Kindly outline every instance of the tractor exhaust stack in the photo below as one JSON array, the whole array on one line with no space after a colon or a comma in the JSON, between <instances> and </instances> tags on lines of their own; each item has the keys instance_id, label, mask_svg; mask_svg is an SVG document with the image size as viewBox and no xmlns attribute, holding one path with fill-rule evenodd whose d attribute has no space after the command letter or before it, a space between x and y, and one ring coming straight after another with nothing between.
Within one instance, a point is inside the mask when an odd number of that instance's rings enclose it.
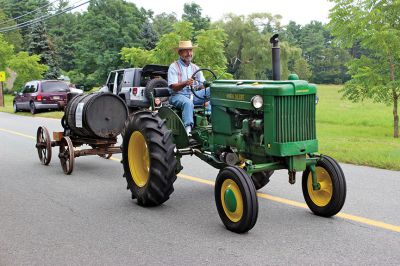
<instances>
[{"instance_id":1,"label":"tractor exhaust stack","mask_svg":"<svg viewBox=\"0 0 400 266\"><path fill-rule=\"evenodd\" d=\"M272 45L272 79L275 80L279 80L281 79L280 68L280 55L279 38L278 40L279 34L275 34L270 38L270 42Z\"/></svg>"}]
</instances>

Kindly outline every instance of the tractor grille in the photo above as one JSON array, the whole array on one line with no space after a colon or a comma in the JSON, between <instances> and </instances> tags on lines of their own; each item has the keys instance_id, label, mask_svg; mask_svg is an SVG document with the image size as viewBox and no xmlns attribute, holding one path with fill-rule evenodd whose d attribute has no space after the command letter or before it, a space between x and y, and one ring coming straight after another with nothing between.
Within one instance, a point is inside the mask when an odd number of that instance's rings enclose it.
<instances>
[{"instance_id":1,"label":"tractor grille","mask_svg":"<svg viewBox=\"0 0 400 266\"><path fill-rule=\"evenodd\" d=\"M275 97L275 108L276 112L275 117L276 132L275 137L276 142L280 143L302 141L316 139L315 112L315 94L311 94L309 95Z\"/></svg>"}]
</instances>

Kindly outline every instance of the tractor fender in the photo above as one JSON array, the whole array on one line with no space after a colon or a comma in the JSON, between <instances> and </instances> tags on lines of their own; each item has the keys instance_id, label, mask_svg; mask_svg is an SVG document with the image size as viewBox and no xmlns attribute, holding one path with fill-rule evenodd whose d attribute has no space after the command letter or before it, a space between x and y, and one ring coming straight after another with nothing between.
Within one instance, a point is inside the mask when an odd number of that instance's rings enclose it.
<instances>
[{"instance_id":1,"label":"tractor fender","mask_svg":"<svg viewBox=\"0 0 400 266\"><path fill-rule=\"evenodd\" d=\"M166 124L168 129L172 131L173 138L177 148L180 149L185 148L189 146L189 138L186 132L183 122L179 116L174 110L169 107L162 106L158 111L158 114L161 118L166 120Z\"/></svg>"}]
</instances>

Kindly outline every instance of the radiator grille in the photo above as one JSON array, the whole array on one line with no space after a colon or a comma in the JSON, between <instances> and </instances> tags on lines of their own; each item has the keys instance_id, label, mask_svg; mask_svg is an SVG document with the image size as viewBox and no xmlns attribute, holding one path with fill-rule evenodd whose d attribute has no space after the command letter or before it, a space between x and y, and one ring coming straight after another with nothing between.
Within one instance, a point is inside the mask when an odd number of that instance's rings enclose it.
<instances>
[{"instance_id":1,"label":"radiator grille","mask_svg":"<svg viewBox=\"0 0 400 266\"><path fill-rule=\"evenodd\" d=\"M289 96L283 96L275 97L275 107L276 113L275 118L276 132L275 137L276 142L280 143L302 141L316 139L315 114L315 94L309 94L311 95Z\"/></svg>"}]
</instances>

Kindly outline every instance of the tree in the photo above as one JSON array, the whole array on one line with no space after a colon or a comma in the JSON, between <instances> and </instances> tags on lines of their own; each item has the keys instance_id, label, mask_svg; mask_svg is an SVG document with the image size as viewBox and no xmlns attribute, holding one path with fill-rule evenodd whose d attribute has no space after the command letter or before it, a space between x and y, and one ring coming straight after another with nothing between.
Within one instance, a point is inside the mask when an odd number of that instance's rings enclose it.
<instances>
[{"instance_id":1,"label":"tree","mask_svg":"<svg viewBox=\"0 0 400 266\"><path fill-rule=\"evenodd\" d=\"M78 24L78 20L81 16L78 12L72 13L67 12L53 17L47 21L46 20L48 32L51 37L55 50L57 57L57 61L61 69L65 71L69 71L75 68L74 62L76 49L75 48L75 44L79 39L80 34L77 30ZM59 12L65 9L68 5L68 0L60 0L57 7L55 9L56 12Z\"/></svg>"},{"instance_id":2,"label":"tree","mask_svg":"<svg viewBox=\"0 0 400 266\"><path fill-rule=\"evenodd\" d=\"M141 47L141 42L139 36L140 31L146 19L147 14L140 11L134 4L126 2L122 0L92 0L88 8L88 11L79 18L76 31L79 33L78 40L74 45L75 51L74 70L81 73L85 76L85 86L93 86L98 85L106 78L108 71L127 66L121 59L120 52L123 47Z\"/></svg>"},{"instance_id":3,"label":"tree","mask_svg":"<svg viewBox=\"0 0 400 266\"><path fill-rule=\"evenodd\" d=\"M22 48L22 42L23 44L22 36L19 30L14 30L7 32L3 33L5 41L9 42L8 43L13 45L16 51L20 51ZM8 17L0 8L0 28L10 27L16 25L16 22Z\"/></svg>"},{"instance_id":4,"label":"tree","mask_svg":"<svg viewBox=\"0 0 400 266\"><path fill-rule=\"evenodd\" d=\"M280 29L279 16L274 16L268 13L254 13L246 17L229 14L225 16L224 20L218 22L213 26L224 30L229 37L226 41L225 46L225 52L228 62L228 71L232 74L235 79L266 79L270 76L272 67L270 62L272 61L271 56L271 45L269 41L272 34L268 29ZM282 77L286 78L289 72L293 70L293 67L290 68L289 61L291 61L293 66L295 61L301 58L301 50L288 44L287 42L281 42L281 67Z\"/></svg>"},{"instance_id":5,"label":"tree","mask_svg":"<svg viewBox=\"0 0 400 266\"><path fill-rule=\"evenodd\" d=\"M153 19L153 23L152 23L154 31L156 32L158 36L161 36L165 34L169 33L173 31L173 24L177 22L176 14L174 13L168 14L164 12L163 13L156 15Z\"/></svg>"},{"instance_id":6,"label":"tree","mask_svg":"<svg viewBox=\"0 0 400 266\"><path fill-rule=\"evenodd\" d=\"M48 67L45 65L40 64L40 56L36 55L30 55L26 52L20 52L11 58L8 62L9 68L13 71L17 73L16 81L15 79L14 84L14 90L20 89L27 81L31 80L40 79L43 77L43 73L47 71Z\"/></svg>"},{"instance_id":7,"label":"tree","mask_svg":"<svg viewBox=\"0 0 400 266\"><path fill-rule=\"evenodd\" d=\"M2 34L0 34L0 71L4 71L8 65L8 61L10 60L13 55L14 51L14 49L13 45L12 45L7 42Z\"/></svg>"},{"instance_id":8,"label":"tree","mask_svg":"<svg viewBox=\"0 0 400 266\"><path fill-rule=\"evenodd\" d=\"M191 3L185 3L184 6L184 12L182 15L182 19L186 21L191 22L196 32L203 29L208 29L210 25L210 19L208 16L204 17L202 17L202 8L197 4L193 2Z\"/></svg>"},{"instance_id":9,"label":"tree","mask_svg":"<svg viewBox=\"0 0 400 266\"><path fill-rule=\"evenodd\" d=\"M45 79L56 79L60 76L61 72L58 66L57 58L54 46L47 32L46 27L43 21L41 21L34 24L31 28L29 36L30 43L29 44L28 50L31 55L35 54L40 56L40 63L49 66L48 70L45 74Z\"/></svg>"},{"instance_id":10,"label":"tree","mask_svg":"<svg viewBox=\"0 0 400 266\"><path fill-rule=\"evenodd\" d=\"M331 0L335 5L330 14L331 21L329 25L338 44L344 47L350 48L356 43L360 44L362 48L367 49L369 53L353 60L348 64L351 80L347 82L344 88L344 97L354 101L361 101L367 98L393 105L393 117L394 125L393 134L394 138L399 138L399 128L398 103L400 95L400 81L398 77L400 73L400 22L398 18L400 11L400 1L396 0L391 1L357 0Z\"/></svg>"},{"instance_id":11,"label":"tree","mask_svg":"<svg viewBox=\"0 0 400 266\"><path fill-rule=\"evenodd\" d=\"M147 50L135 47L130 48L124 47L121 51L121 58L125 61L136 67L142 67L146 64L153 63L168 65L177 59L177 53L175 49L180 40L187 40L192 38L194 30L191 23L186 21L178 22L173 25L174 30L172 32L162 35L154 50ZM195 52L194 62L202 67L208 67L214 70L219 75L226 73L226 59L224 53L224 42L227 36L221 29L213 29L211 30L202 30L194 37L197 41L198 48L195 49L194 54ZM222 76L226 78L232 78L228 73Z\"/></svg>"},{"instance_id":12,"label":"tree","mask_svg":"<svg viewBox=\"0 0 400 266\"><path fill-rule=\"evenodd\" d=\"M154 48L155 48L158 38L158 36L149 20L147 19L143 24L142 28L139 34L139 38L143 48L150 50Z\"/></svg>"}]
</instances>

